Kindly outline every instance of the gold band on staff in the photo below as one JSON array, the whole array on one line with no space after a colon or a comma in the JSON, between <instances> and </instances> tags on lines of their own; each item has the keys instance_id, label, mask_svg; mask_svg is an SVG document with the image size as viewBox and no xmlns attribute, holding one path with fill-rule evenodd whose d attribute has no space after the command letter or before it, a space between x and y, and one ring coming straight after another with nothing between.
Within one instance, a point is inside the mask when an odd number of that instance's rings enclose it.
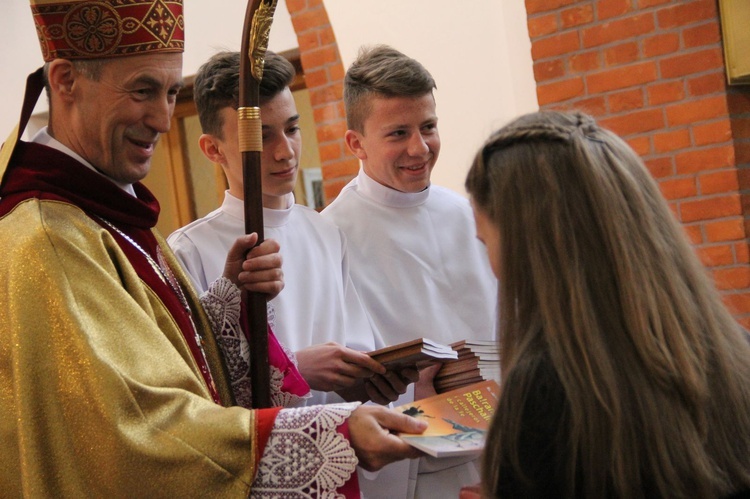
<instances>
[{"instance_id":1,"label":"gold band on staff","mask_svg":"<svg viewBox=\"0 0 750 499\"><path fill-rule=\"evenodd\" d=\"M239 148L240 152L262 152L262 130L261 113L259 107L240 107L238 110L238 130Z\"/></svg>"}]
</instances>

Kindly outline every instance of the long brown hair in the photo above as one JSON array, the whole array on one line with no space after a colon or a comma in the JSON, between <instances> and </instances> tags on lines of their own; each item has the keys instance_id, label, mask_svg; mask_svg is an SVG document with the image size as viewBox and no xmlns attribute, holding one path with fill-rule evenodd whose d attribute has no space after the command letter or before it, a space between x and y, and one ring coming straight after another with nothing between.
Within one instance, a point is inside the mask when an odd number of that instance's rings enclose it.
<instances>
[{"instance_id":1,"label":"long brown hair","mask_svg":"<svg viewBox=\"0 0 750 499\"><path fill-rule=\"evenodd\" d=\"M524 402L539 372L551 372L563 393L562 431L558 443L563 455L557 455L565 482L561 495L643 497L646 490L663 497L716 497L750 486L750 348L747 336L730 315L647 169L626 143L581 113L541 112L523 116L492 135L475 158L465 184L475 206L496 223L500 236L499 331L503 389L484 455L484 494L496 495L500 468L519 467L519 431L524 421Z\"/></svg>"}]
</instances>

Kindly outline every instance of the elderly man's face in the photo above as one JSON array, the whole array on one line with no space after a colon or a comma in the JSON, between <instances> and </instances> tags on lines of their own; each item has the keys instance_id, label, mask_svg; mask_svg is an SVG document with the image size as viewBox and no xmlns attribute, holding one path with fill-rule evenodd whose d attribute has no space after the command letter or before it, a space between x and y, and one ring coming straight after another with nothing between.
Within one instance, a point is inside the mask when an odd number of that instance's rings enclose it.
<instances>
[{"instance_id":1,"label":"elderly man's face","mask_svg":"<svg viewBox=\"0 0 750 499\"><path fill-rule=\"evenodd\" d=\"M73 90L75 101L75 112L70 122L69 136L74 142L74 149L104 174L121 183L133 183L145 177L149 170L154 149L160 135L169 130L177 94L182 85L182 53L159 53L111 59L105 66L98 81L93 81L78 75Z\"/></svg>"}]
</instances>

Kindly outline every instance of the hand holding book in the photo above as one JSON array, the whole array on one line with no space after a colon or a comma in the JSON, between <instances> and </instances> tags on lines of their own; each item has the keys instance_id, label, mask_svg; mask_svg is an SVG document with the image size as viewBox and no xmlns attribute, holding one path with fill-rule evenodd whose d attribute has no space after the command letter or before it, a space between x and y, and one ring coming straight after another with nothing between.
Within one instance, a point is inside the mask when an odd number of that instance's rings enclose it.
<instances>
[{"instance_id":1,"label":"hand holding book","mask_svg":"<svg viewBox=\"0 0 750 499\"><path fill-rule=\"evenodd\" d=\"M408 385L415 382L419 379L419 369L444 361L457 359L457 352L449 346L438 343L426 338L418 338L406 342L372 351L367 354L373 359L381 363L388 371L383 375L376 375L353 386L342 390L337 390L338 394L348 401L358 400L364 402L371 400L382 405L395 400L404 393Z\"/></svg>"},{"instance_id":2,"label":"hand holding book","mask_svg":"<svg viewBox=\"0 0 750 499\"><path fill-rule=\"evenodd\" d=\"M435 457L444 457L468 455L479 455L484 447L485 436L499 397L499 385L493 380L488 380L401 406L394 410L427 422L429 427L420 435L400 434L401 438L411 445Z\"/></svg>"}]
</instances>

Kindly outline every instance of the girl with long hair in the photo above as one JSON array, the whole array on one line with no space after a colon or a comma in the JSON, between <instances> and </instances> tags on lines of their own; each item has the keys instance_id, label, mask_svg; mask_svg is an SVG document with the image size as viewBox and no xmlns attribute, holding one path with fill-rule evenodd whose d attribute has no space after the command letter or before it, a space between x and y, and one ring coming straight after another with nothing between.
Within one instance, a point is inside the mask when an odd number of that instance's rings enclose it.
<instances>
[{"instance_id":1,"label":"girl with long hair","mask_svg":"<svg viewBox=\"0 0 750 499\"><path fill-rule=\"evenodd\" d=\"M488 497L661 497L720 498L750 490L750 345L747 335L733 319L645 166L626 143L582 113L540 112L521 117L493 134L478 152L465 182L476 216L478 237L486 243L494 274L499 278L499 332L502 378L501 398L488 436L483 465L483 494Z\"/></svg>"}]
</instances>

